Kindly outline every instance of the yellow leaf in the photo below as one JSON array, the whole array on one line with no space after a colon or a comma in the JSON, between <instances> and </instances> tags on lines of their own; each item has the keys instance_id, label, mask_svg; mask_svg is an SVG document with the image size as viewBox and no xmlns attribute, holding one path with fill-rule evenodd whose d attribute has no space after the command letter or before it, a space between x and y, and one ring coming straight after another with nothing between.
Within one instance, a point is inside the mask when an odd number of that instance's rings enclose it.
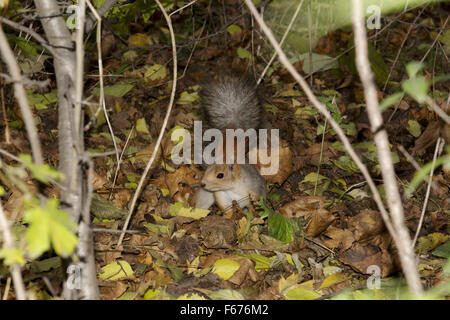
<instances>
[{"instance_id":1,"label":"yellow leaf","mask_svg":"<svg viewBox=\"0 0 450 320\"><path fill-rule=\"evenodd\" d=\"M296 287L291 289L286 292L285 297L289 300L312 300L321 297L321 295L316 292L312 290L306 289L299 286Z\"/></svg>"},{"instance_id":2,"label":"yellow leaf","mask_svg":"<svg viewBox=\"0 0 450 320\"><path fill-rule=\"evenodd\" d=\"M186 261L187 265L187 274L191 274L197 271L199 264L199 256L198 256L191 262L189 262L189 260Z\"/></svg>"},{"instance_id":3,"label":"yellow leaf","mask_svg":"<svg viewBox=\"0 0 450 320\"><path fill-rule=\"evenodd\" d=\"M183 295L178 297L177 300L206 300L206 298L195 293L196 294L191 294L187 293Z\"/></svg>"},{"instance_id":4,"label":"yellow leaf","mask_svg":"<svg viewBox=\"0 0 450 320\"><path fill-rule=\"evenodd\" d=\"M429 251L434 249L439 245L442 243L446 242L449 238L450 237L442 233L431 233L426 236L420 237L416 246L416 250L421 251Z\"/></svg>"},{"instance_id":5,"label":"yellow leaf","mask_svg":"<svg viewBox=\"0 0 450 320\"><path fill-rule=\"evenodd\" d=\"M152 299L160 294L160 290L148 289L144 295L144 300L152 300Z\"/></svg>"},{"instance_id":6,"label":"yellow leaf","mask_svg":"<svg viewBox=\"0 0 450 320\"><path fill-rule=\"evenodd\" d=\"M342 273L338 272L339 273L334 273L325 278L320 287L318 288L321 289L326 288L331 286L335 284L343 281L346 280L347 277Z\"/></svg>"},{"instance_id":7,"label":"yellow leaf","mask_svg":"<svg viewBox=\"0 0 450 320\"><path fill-rule=\"evenodd\" d=\"M129 45L133 46L137 46L144 47L150 45L152 45L152 41L150 37L146 34L141 33L137 33L132 35L131 35L128 40Z\"/></svg>"},{"instance_id":8,"label":"yellow leaf","mask_svg":"<svg viewBox=\"0 0 450 320\"><path fill-rule=\"evenodd\" d=\"M185 208L183 207L178 211L177 216L189 217L198 220L196 219L200 219L206 217L210 211L210 210L198 208Z\"/></svg>"},{"instance_id":9,"label":"yellow leaf","mask_svg":"<svg viewBox=\"0 0 450 320\"><path fill-rule=\"evenodd\" d=\"M227 259L220 259L215 262L212 272L218 275L221 279L226 280L227 280L232 277L235 272L240 268L240 264L237 262L233 260Z\"/></svg>"},{"instance_id":10,"label":"yellow leaf","mask_svg":"<svg viewBox=\"0 0 450 320\"><path fill-rule=\"evenodd\" d=\"M238 47L237 52L239 58L242 59L250 59L250 61L252 57L250 52L247 50L241 47Z\"/></svg>"},{"instance_id":11,"label":"yellow leaf","mask_svg":"<svg viewBox=\"0 0 450 320\"><path fill-rule=\"evenodd\" d=\"M127 261L123 260L119 260L115 262L113 262L103 267L102 268L103 273L99 273L99 278L102 279L106 280L111 281L117 280L124 277L132 276L134 273L130 265Z\"/></svg>"},{"instance_id":12,"label":"yellow leaf","mask_svg":"<svg viewBox=\"0 0 450 320\"><path fill-rule=\"evenodd\" d=\"M151 66L145 66L146 71L144 75L146 78L150 78L150 80L154 81L158 80L163 79L165 78L167 74L167 70L165 66L159 64L155 64Z\"/></svg>"},{"instance_id":13,"label":"yellow leaf","mask_svg":"<svg viewBox=\"0 0 450 320\"><path fill-rule=\"evenodd\" d=\"M284 277L281 277L278 284L279 290L280 293L284 291L284 290L297 284L299 279L299 274L297 273L292 273L288 278L284 279Z\"/></svg>"},{"instance_id":14,"label":"yellow leaf","mask_svg":"<svg viewBox=\"0 0 450 320\"><path fill-rule=\"evenodd\" d=\"M231 25L227 28L227 31L231 36L236 33L241 32L242 32L242 30L240 26L233 24Z\"/></svg>"}]
</instances>

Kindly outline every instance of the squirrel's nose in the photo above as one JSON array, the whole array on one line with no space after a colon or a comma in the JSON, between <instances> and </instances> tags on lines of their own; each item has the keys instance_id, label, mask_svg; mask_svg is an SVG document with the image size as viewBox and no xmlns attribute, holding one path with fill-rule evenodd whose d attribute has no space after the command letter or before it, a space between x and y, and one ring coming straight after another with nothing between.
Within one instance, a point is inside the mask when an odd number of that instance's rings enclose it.
<instances>
[{"instance_id":1,"label":"squirrel's nose","mask_svg":"<svg viewBox=\"0 0 450 320\"><path fill-rule=\"evenodd\" d=\"M205 184L203 183L201 183L201 187L205 187Z\"/></svg>"}]
</instances>

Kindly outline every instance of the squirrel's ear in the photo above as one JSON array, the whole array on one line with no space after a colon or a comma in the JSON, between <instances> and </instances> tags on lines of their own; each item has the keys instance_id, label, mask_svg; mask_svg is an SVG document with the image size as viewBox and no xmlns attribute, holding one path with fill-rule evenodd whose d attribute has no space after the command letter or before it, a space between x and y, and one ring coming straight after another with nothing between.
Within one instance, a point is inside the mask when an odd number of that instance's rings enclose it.
<instances>
[{"instance_id":1,"label":"squirrel's ear","mask_svg":"<svg viewBox=\"0 0 450 320\"><path fill-rule=\"evenodd\" d=\"M230 172L231 171L235 170L234 169L234 165L233 164L229 165Z\"/></svg>"}]
</instances>

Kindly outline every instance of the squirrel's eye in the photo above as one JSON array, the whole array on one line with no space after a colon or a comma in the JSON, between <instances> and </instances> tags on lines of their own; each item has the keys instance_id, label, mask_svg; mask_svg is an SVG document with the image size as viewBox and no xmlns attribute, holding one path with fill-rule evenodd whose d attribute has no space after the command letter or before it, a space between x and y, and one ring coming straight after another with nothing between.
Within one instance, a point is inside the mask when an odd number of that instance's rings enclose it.
<instances>
[{"instance_id":1,"label":"squirrel's eye","mask_svg":"<svg viewBox=\"0 0 450 320\"><path fill-rule=\"evenodd\" d=\"M219 173L217 176L218 179L222 179L224 176L224 174L223 173Z\"/></svg>"}]
</instances>

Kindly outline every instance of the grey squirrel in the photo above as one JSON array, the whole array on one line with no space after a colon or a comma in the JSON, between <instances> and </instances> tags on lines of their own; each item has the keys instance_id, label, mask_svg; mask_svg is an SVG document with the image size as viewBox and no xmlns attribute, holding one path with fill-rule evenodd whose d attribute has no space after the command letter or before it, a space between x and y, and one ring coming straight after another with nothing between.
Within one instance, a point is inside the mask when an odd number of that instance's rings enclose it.
<instances>
[{"instance_id":1,"label":"grey squirrel","mask_svg":"<svg viewBox=\"0 0 450 320\"><path fill-rule=\"evenodd\" d=\"M262 121L262 107L256 91L254 82L242 75L221 75L218 80L205 85L200 93L200 103L208 125L219 130L232 129L241 129L246 130L250 128L259 129ZM251 200L255 201L266 194L264 181L254 165L248 164L214 164L208 166L201 181L202 188L195 194L195 207L207 209L215 202L224 213L232 207L232 201L236 201L241 208L248 207Z\"/></svg>"}]
</instances>

